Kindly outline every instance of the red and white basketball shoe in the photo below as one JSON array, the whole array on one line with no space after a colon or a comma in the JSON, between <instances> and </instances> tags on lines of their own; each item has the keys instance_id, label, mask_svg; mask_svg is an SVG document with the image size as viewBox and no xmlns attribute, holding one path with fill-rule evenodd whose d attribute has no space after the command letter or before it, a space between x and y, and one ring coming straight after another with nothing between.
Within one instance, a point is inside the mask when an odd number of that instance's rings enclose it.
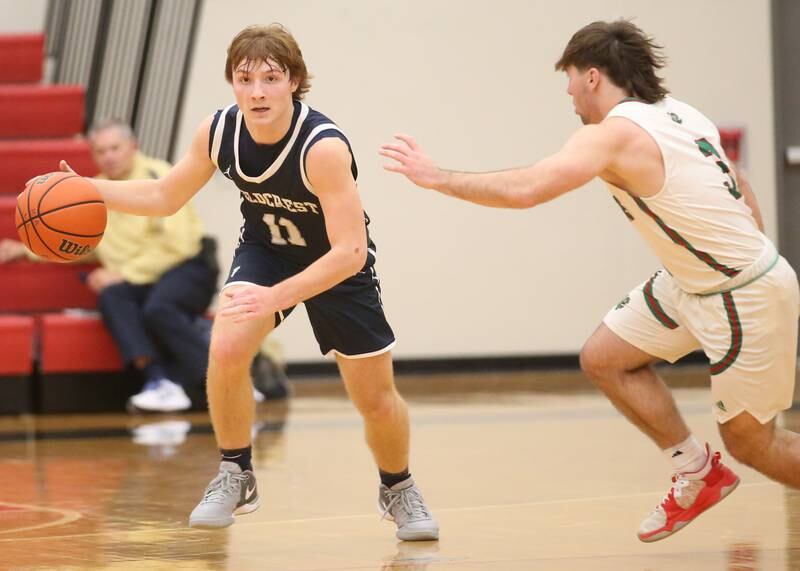
<instances>
[{"instance_id":1,"label":"red and white basketball shoe","mask_svg":"<svg viewBox=\"0 0 800 571\"><path fill-rule=\"evenodd\" d=\"M709 445L705 444L708 458L704 467L697 472L681 474L676 474L672 477L673 485L663 500L641 524L637 534L639 539L644 542L653 542L666 538L686 526L699 515L722 500L734 490L739 483L739 479L734 472L722 464L720 460L721 456L719 452L711 453Z\"/></svg>"}]
</instances>

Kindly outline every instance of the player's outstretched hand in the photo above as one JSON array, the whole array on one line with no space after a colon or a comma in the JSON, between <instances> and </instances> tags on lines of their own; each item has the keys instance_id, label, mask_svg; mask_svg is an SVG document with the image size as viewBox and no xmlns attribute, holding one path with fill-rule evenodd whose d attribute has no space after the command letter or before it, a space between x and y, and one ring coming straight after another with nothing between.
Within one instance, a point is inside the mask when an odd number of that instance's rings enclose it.
<instances>
[{"instance_id":1,"label":"player's outstretched hand","mask_svg":"<svg viewBox=\"0 0 800 571\"><path fill-rule=\"evenodd\" d=\"M394 161L383 166L385 170L405 175L411 182L423 188L436 189L444 180L445 174L419 146L412 136L404 134L395 134L394 136L397 142L383 144L380 149L379 154Z\"/></svg>"},{"instance_id":2,"label":"player's outstretched hand","mask_svg":"<svg viewBox=\"0 0 800 571\"><path fill-rule=\"evenodd\" d=\"M223 308L219 312L220 317L233 318L233 322L240 322L252 319L263 319L272 317L279 308L275 306L272 288L254 285L244 285L231 288L223 292L224 300Z\"/></svg>"}]
</instances>

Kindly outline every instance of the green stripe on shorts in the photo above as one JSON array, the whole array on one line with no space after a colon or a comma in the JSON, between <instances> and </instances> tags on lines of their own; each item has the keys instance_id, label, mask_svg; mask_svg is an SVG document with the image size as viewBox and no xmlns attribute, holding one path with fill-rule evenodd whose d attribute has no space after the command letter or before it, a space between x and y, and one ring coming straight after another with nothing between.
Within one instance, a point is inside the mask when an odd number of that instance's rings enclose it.
<instances>
[{"instance_id":1,"label":"green stripe on shorts","mask_svg":"<svg viewBox=\"0 0 800 571\"><path fill-rule=\"evenodd\" d=\"M741 324L731 292L721 293L731 329L731 341L730 346L725 356L719 361L710 365L710 369L711 375L716 375L722 373L733 364L741 351L743 336Z\"/></svg>"},{"instance_id":2,"label":"green stripe on shorts","mask_svg":"<svg viewBox=\"0 0 800 571\"><path fill-rule=\"evenodd\" d=\"M655 297L653 293L653 285L658 273L655 273L645 285L643 289L643 292L646 303L651 312L661 324L669 329L676 329L679 325L678 323L668 316L659 302Z\"/></svg>"}]
</instances>

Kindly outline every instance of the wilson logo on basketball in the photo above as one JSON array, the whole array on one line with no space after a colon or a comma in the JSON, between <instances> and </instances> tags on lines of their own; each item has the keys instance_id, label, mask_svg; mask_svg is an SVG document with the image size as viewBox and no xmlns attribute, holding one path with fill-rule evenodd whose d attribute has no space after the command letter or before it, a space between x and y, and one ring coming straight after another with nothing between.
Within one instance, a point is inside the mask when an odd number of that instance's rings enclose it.
<instances>
[{"instance_id":1,"label":"wilson logo on basketball","mask_svg":"<svg viewBox=\"0 0 800 571\"><path fill-rule=\"evenodd\" d=\"M64 238L63 237L61 243L58 249L60 251L70 255L82 256L90 252L93 248L88 245L81 245Z\"/></svg>"}]
</instances>

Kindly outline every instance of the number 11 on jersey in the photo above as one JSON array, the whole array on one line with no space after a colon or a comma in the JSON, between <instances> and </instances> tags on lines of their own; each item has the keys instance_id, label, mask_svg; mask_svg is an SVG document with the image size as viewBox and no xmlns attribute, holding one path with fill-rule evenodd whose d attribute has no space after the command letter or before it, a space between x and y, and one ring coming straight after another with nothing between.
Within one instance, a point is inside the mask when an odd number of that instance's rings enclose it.
<instances>
[{"instance_id":1,"label":"number 11 on jersey","mask_svg":"<svg viewBox=\"0 0 800 571\"><path fill-rule=\"evenodd\" d=\"M287 243L296 246L307 246L306 242L296 225L291 220L281 217L276 218L275 214L263 214L263 220L268 227L271 237L271 243L275 245L287 245ZM281 227L286 228L287 237L284 238L281 231Z\"/></svg>"}]
</instances>

